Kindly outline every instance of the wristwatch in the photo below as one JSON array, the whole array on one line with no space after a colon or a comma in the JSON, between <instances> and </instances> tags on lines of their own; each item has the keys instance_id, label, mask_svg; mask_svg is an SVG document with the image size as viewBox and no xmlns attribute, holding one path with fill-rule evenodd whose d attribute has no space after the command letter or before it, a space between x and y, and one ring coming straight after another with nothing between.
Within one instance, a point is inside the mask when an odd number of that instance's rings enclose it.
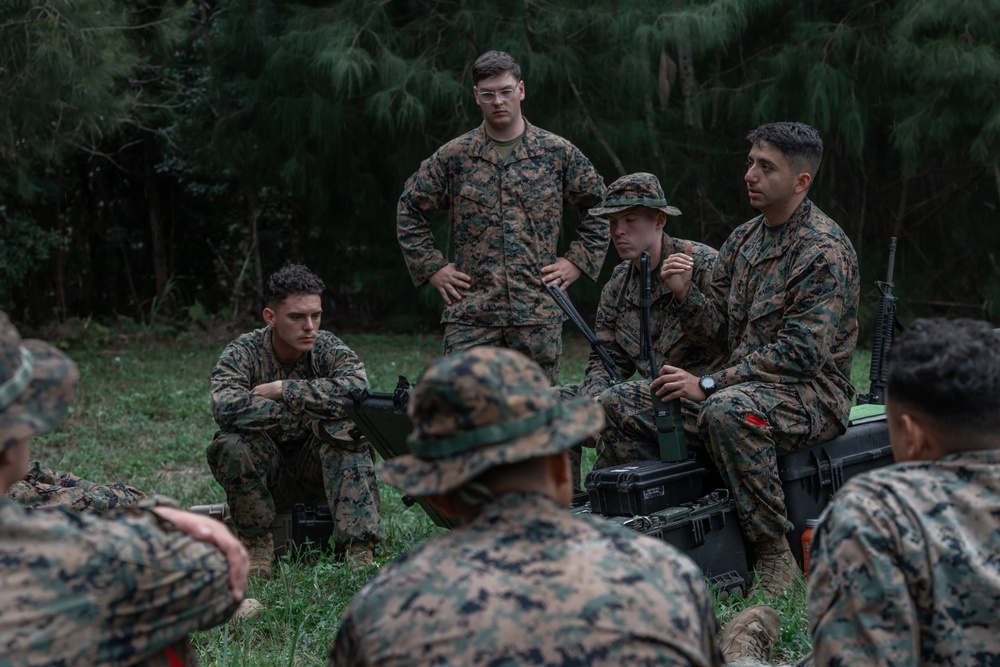
<instances>
[{"instance_id":1,"label":"wristwatch","mask_svg":"<svg viewBox=\"0 0 1000 667\"><path fill-rule=\"evenodd\" d=\"M702 390L706 397L706 398L712 395L718 388L714 379L709 375L705 375L700 378L698 384L699 388Z\"/></svg>"}]
</instances>

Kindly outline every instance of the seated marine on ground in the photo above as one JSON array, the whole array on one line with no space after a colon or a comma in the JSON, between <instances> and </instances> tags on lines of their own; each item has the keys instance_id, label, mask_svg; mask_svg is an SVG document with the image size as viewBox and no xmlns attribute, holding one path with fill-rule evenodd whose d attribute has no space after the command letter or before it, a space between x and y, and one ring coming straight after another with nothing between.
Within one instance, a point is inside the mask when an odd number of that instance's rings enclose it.
<instances>
[{"instance_id":1,"label":"seated marine on ground","mask_svg":"<svg viewBox=\"0 0 1000 667\"><path fill-rule=\"evenodd\" d=\"M744 539L754 547L758 585L768 600L777 597L792 584L800 572L785 536L791 529L776 461L778 456L827 441L846 431L852 399L851 369L857 338L857 316L860 287L856 252L843 230L807 197L822 158L823 143L815 129L802 123L779 122L763 125L746 136L751 143L744 177L750 204L762 214L738 227L720 247L707 291L691 279L696 260L686 253L673 253L664 263L660 273L675 298L672 306L687 335L728 339L728 360L706 376L672 364L664 364L653 384L662 400L689 399L701 407L684 415L690 446L703 448L733 493Z\"/></svg>"},{"instance_id":2,"label":"seated marine on ground","mask_svg":"<svg viewBox=\"0 0 1000 667\"><path fill-rule=\"evenodd\" d=\"M670 307L674 297L658 277L660 265L669 254L687 251L696 260L692 278L702 289L707 288L717 252L709 246L672 237L666 231L667 216L680 216L680 210L668 204L659 180L650 173L635 173L621 177L609 186L607 196L601 206L590 210L590 214L608 220L611 238L622 260L603 289L597 314L595 335L610 356L618 376L626 381L615 385L596 351L590 354L583 383L558 387L558 392L564 397L580 395L599 401L605 408L608 424L601 434L595 468L604 468L635 461L659 458L656 429L648 379L659 369L649 369L649 355L643 351L640 306L640 257L645 252L650 254L650 271L655 274L650 281L650 327L656 360L684 367L702 374L719 367L724 357L724 345L710 340L694 339L685 333ZM578 459L573 462L576 488L580 488ZM647 380L627 381L636 373Z\"/></svg>"},{"instance_id":3,"label":"seated marine on ground","mask_svg":"<svg viewBox=\"0 0 1000 667\"><path fill-rule=\"evenodd\" d=\"M133 506L146 497L146 494L131 486L121 483L101 485L78 477L69 472L50 469L35 460L31 460L25 478L12 484L5 493L6 497L29 507L48 507L59 506L82 512L88 512L99 515L116 508Z\"/></svg>"},{"instance_id":4,"label":"seated marine on ground","mask_svg":"<svg viewBox=\"0 0 1000 667\"><path fill-rule=\"evenodd\" d=\"M279 509L290 509L296 502L319 499L328 503L333 519L333 542L358 567L373 564L376 544L381 538L378 489L372 448L345 416L345 404L351 391L369 388L365 368L355 353L334 334L320 329L324 283L305 267L293 264L276 271L268 281L263 312L265 327L240 336L226 347L211 374L212 411L219 429L206 453L214 477L225 490L234 527L250 553L252 573L269 577L275 550L271 528Z\"/></svg>"},{"instance_id":5,"label":"seated marine on ground","mask_svg":"<svg viewBox=\"0 0 1000 667\"><path fill-rule=\"evenodd\" d=\"M566 511L573 496L567 449L582 439L599 433L604 423L601 407L581 397L562 402L549 391L549 382L540 365L509 349L479 347L437 359L423 371L409 399L408 412L414 428L409 440L411 454L387 460L379 469L384 479L405 494L425 498L440 511L462 522L456 529L424 542L387 565L348 603L328 664L344 666L467 665L721 665L713 605L703 576L693 562L669 544L589 516L577 516Z\"/></svg>"},{"instance_id":6,"label":"seated marine on ground","mask_svg":"<svg viewBox=\"0 0 1000 667\"><path fill-rule=\"evenodd\" d=\"M187 637L191 632L213 627L228 620L244 596L249 563L244 548L221 522L177 509L168 498L153 497L100 518L58 507L36 512L2 495L0 509L0 663L14 667L33 665L195 665L194 654ZM54 347L37 340L23 340L6 315L0 311L0 495L29 471L31 437L54 429L66 413L79 376L75 364Z\"/></svg>"}]
</instances>

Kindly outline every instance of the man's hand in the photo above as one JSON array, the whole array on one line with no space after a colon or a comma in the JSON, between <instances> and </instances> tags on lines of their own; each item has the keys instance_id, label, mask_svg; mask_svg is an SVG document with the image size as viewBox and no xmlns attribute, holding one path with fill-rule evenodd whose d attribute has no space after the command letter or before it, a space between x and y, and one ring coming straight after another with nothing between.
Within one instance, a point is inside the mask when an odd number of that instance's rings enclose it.
<instances>
[{"instance_id":1,"label":"man's hand","mask_svg":"<svg viewBox=\"0 0 1000 667\"><path fill-rule=\"evenodd\" d=\"M685 398L700 403L707 399L699 384L700 378L679 368L668 365L663 365L660 370L659 375L652 381L651 385L656 393L664 402L678 398Z\"/></svg>"},{"instance_id":2,"label":"man's hand","mask_svg":"<svg viewBox=\"0 0 1000 667\"><path fill-rule=\"evenodd\" d=\"M213 545L225 556L229 565L228 582L235 601L240 603L245 595L246 584L249 572L249 559L246 551L239 539L235 537L226 525L216 519L170 507L157 507L152 510L164 519L173 523L178 530L185 533L193 538Z\"/></svg>"},{"instance_id":3,"label":"man's hand","mask_svg":"<svg viewBox=\"0 0 1000 667\"><path fill-rule=\"evenodd\" d=\"M545 284L557 286L565 291L582 273L580 269L568 259L561 257L552 264L545 266L541 269L542 275L542 280Z\"/></svg>"},{"instance_id":4,"label":"man's hand","mask_svg":"<svg viewBox=\"0 0 1000 667\"><path fill-rule=\"evenodd\" d=\"M255 387L251 390L251 394L272 400L276 402L281 402L283 398L283 385L281 380L277 380L271 382L259 385Z\"/></svg>"},{"instance_id":5,"label":"man's hand","mask_svg":"<svg viewBox=\"0 0 1000 667\"><path fill-rule=\"evenodd\" d=\"M449 263L440 269L431 276L429 281L439 292L448 307L454 302L462 300L463 296L459 290L467 290L471 288L471 276L457 270L454 263Z\"/></svg>"},{"instance_id":6,"label":"man's hand","mask_svg":"<svg viewBox=\"0 0 1000 667\"><path fill-rule=\"evenodd\" d=\"M679 303L684 303L689 290L692 279L694 261L692 257L693 246L689 240L685 245L684 252L671 254L663 262L660 269L660 277Z\"/></svg>"}]
</instances>

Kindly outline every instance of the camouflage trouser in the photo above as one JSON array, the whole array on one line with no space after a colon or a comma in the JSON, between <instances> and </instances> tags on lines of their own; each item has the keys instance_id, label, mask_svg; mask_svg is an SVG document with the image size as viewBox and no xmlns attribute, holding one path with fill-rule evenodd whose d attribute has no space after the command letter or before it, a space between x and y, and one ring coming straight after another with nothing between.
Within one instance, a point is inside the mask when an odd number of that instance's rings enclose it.
<instances>
[{"instance_id":1,"label":"camouflage trouser","mask_svg":"<svg viewBox=\"0 0 1000 667\"><path fill-rule=\"evenodd\" d=\"M605 468L645 460L656 460L660 458L657 431L653 414L650 396L650 382L644 379L624 382L610 387L601 394L600 399L610 426L607 433L602 436L602 447L595 462L595 468Z\"/></svg>"},{"instance_id":2,"label":"camouflage trouser","mask_svg":"<svg viewBox=\"0 0 1000 667\"><path fill-rule=\"evenodd\" d=\"M443 354L449 354L469 349L476 346L506 347L524 354L539 364L553 386L559 383L559 362L562 350L562 323L539 325L500 327L487 327L473 326L455 323L446 323L443 342Z\"/></svg>"},{"instance_id":3,"label":"camouflage trouser","mask_svg":"<svg viewBox=\"0 0 1000 667\"><path fill-rule=\"evenodd\" d=\"M354 540L376 542L381 539L379 507L380 495L374 468L374 456L370 444L365 441L342 440L324 441L312 436L300 442L277 444L266 432L228 433L219 431L207 451L207 459L214 476L225 491L234 523L240 536L254 537L264 533L273 522L277 511L290 509L295 503L327 499L333 519L333 537L336 547Z\"/></svg>"},{"instance_id":4,"label":"camouflage trouser","mask_svg":"<svg viewBox=\"0 0 1000 667\"><path fill-rule=\"evenodd\" d=\"M62 506L76 511L102 514L117 507L126 507L136 504L145 497L144 493L133 487L119 483L100 485L75 476L68 472L49 469L36 461L32 461L25 479L11 485L6 492L6 496L27 506L34 507Z\"/></svg>"},{"instance_id":5,"label":"camouflage trouser","mask_svg":"<svg viewBox=\"0 0 1000 667\"><path fill-rule=\"evenodd\" d=\"M828 414L811 414L792 386L769 383L749 382L721 389L703 403L697 418L698 432L708 454L733 492L743 533L750 542L760 542L780 538L794 527L787 517L782 486L778 475L777 456L833 439L841 430L836 419ZM818 427L810 426L814 420Z\"/></svg>"}]
</instances>

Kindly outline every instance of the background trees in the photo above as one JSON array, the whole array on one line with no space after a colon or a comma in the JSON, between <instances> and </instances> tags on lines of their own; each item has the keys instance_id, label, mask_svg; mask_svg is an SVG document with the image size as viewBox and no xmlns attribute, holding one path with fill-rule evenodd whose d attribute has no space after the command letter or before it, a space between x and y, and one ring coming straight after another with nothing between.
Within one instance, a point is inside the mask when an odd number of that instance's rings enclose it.
<instances>
[{"instance_id":1,"label":"background trees","mask_svg":"<svg viewBox=\"0 0 1000 667\"><path fill-rule=\"evenodd\" d=\"M767 119L800 119L820 128L828 149L812 198L843 225L860 252L865 286L883 275L889 235L900 237L896 275L907 312L995 317L1000 288L998 241L1000 81L1000 0L867 0L789 3L776 0L661 0L495 3L482 0L356 0L293 2L258 0L81 0L17 0L0 9L0 302L22 322L76 316L149 322L168 313L174 322L215 312L228 319L257 312L262 278L287 261L304 261L326 278L334 311L332 327L433 328L440 310L436 293L413 291L395 240L394 210L403 181L436 146L479 123L468 74L474 57L491 47L509 50L523 63L527 118L574 141L608 180L642 169L659 174L671 200L685 213L672 231L718 245L735 225L753 215L741 182L748 130ZM585 311L595 304L599 288L580 281L572 294Z\"/></svg>"}]
</instances>

